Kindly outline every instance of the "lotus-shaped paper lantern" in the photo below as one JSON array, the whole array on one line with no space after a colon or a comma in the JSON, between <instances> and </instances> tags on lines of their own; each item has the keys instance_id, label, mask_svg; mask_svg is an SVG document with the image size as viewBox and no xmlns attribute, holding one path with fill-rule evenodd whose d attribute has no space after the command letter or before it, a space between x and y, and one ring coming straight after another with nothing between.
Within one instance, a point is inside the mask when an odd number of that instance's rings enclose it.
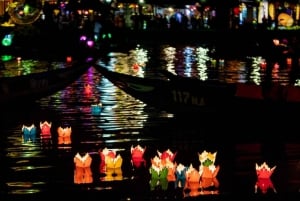
<instances>
[{"instance_id":1,"label":"lotus-shaped paper lantern","mask_svg":"<svg viewBox=\"0 0 300 201\"><path fill-rule=\"evenodd\" d=\"M208 166L215 163L216 156L217 152L211 153L212 152L208 152L205 150L201 153L202 154L198 153L200 164L204 166Z\"/></svg>"},{"instance_id":2,"label":"lotus-shaped paper lantern","mask_svg":"<svg viewBox=\"0 0 300 201\"><path fill-rule=\"evenodd\" d=\"M134 147L132 145L131 148L131 162L133 167L135 168L139 168L143 166L145 167L146 163L145 159L144 158L144 154L146 150L146 148L143 148L139 145L138 145Z\"/></svg>"},{"instance_id":3,"label":"lotus-shaped paper lantern","mask_svg":"<svg viewBox=\"0 0 300 201\"><path fill-rule=\"evenodd\" d=\"M101 103L97 103L99 104L92 104L91 107L91 111L92 115L96 115L94 116L100 115L103 109L103 107Z\"/></svg>"},{"instance_id":4,"label":"lotus-shaped paper lantern","mask_svg":"<svg viewBox=\"0 0 300 201\"><path fill-rule=\"evenodd\" d=\"M120 154L116 155L118 156L112 157L109 155L108 154L105 158L106 170L111 169L121 168L123 161L123 159Z\"/></svg>"},{"instance_id":5,"label":"lotus-shaped paper lantern","mask_svg":"<svg viewBox=\"0 0 300 201\"><path fill-rule=\"evenodd\" d=\"M100 168L100 173L107 173L105 172L109 169L121 168L123 161L123 159L119 153L118 156L115 150L110 150L106 148L102 149L104 150L99 151L100 159L101 157Z\"/></svg>"},{"instance_id":6,"label":"lotus-shaped paper lantern","mask_svg":"<svg viewBox=\"0 0 300 201\"><path fill-rule=\"evenodd\" d=\"M151 178L149 184L150 182L150 190L152 191L156 189L156 188L160 188L164 191L167 190L168 186L168 182L167 178L168 174L168 169L162 164L161 159L157 156L156 156L151 159L151 164L152 164L149 170L150 172Z\"/></svg>"},{"instance_id":7,"label":"lotus-shaped paper lantern","mask_svg":"<svg viewBox=\"0 0 300 201\"><path fill-rule=\"evenodd\" d=\"M270 189L274 191L276 194L276 190L274 186L272 181L271 180L271 176L273 173L276 167L275 165L273 168L270 168L265 162L260 165L259 166L256 162L256 165L257 181L255 185L255 193L259 192L258 191L258 189L260 189L262 193L268 193L266 192Z\"/></svg>"},{"instance_id":8,"label":"lotus-shaped paper lantern","mask_svg":"<svg viewBox=\"0 0 300 201\"><path fill-rule=\"evenodd\" d=\"M74 183L77 184L81 184L92 183L93 181L93 179L91 167L92 159L89 153L81 154L77 153L74 158L75 169L74 170Z\"/></svg>"},{"instance_id":9,"label":"lotus-shaped paper lantern","mask_svg":"<svg viewBox=\"0 0 300 201\"><path fill-rule=\"evenodd\" d=\"M51 139L51 129L52 123L47 121L43 121L45 122L40 122L40 127L41 131L40 136L42 140L45 139Z\"/></svg>"},{"instance_id":10,"label":"lotus-shaped paper lantern","mask_svg":"<svg viewBox=\"0 0 300 201\"><path fill-rule=\"evenodd\" d=\"M176 175L175 188L184 188L186 183L186 172L188 168L181 163L180 163L176 166L175 177Z\"/></svg>"},{"instance_id":11,"label":"lotus-shaped paper lantern","mask_svg":"<svg viewBox=\"0 0 300 201\"><path fill-rule=\"evenodd\" d=\"M60 127L62 126L58 127L57 131L58 135L58 143L59 145L64 144L71 144L71 138L72 128L70 127Z\"/></svg>"},{"instance_id":12,"label":"lotus-shaped paper lantern","mask_svg":"<svg viewBox=\"0 0 300 201\"><path fill-rule=\"evenodd\" d=\"M21 131L22 129L23 135L23 142L26 143L31 142L35 142L36 140L36 136L37 130L35 125L33 124L32 124L29 126L23 125Z\"/></svg>"},{"instance_id":13,"label":"lotus-shaped paper lantern","mask_svg":"<svg viewBox=\"0 0 300 201\"><path fill-rule=\"evenodd\" d=\"M216 157L217 152L212 153L205 150L201 153L202 154L198 153L200 164L199 171L201 175L201 177L208 178L212 178L216 177L219 171L220 167L218 164L217 166L213 163L215 163Z\"/></svg>"},{"instance_id":14,"label":"lotus-shaped paper lantern","mask_svg":"<svg viewBox=\"0 0 300 201\"><path fill-rule=\"evenodd\" d=\"M99 150L100 160L101 158L100 164L100 168L99 166L100 173L105 173L106 171L106 157L108 156L114 158L116 157L116 151L114 150L110 150L107 148L103 148L105 149Z\"/></svg>"},{"instance_id":15,"label":"lotus-shaped paper lantern","mask_svg":"<svg viewBox=\"0 0 300 201\"><path fill-rule=\"evenodd\" d=\"M189 192L184 194L185 197L190 196L192 197L200 195L200 190L199 192L200 184L200 178L201 176L198 170L194 168L192 164L191 164L186 172L186 183L184 192Z\"/></svg>"},{"instance_id":16,"label":"lotus-shaped paper lantern","mask_svg":"<svg viewBox=\"0 0 300 201\"><path fill-rule=\"evenodd\" d=\"M170 149L167 149L167 150L161 153L161 152L157 150L158 155L160 158L162 163L165 164L167 158L172 162L174 161L176 156L177 152L173 153Z\"/></svg>"},{"instance_id":17,"label":"lotus-shaped paper lantern","mask_svg":"<svg viewBox=\"0 0 300 201\"><path fill-rule=\"evenodd\" d=\"M176 174L175 176L176 168L176 164L173 162L169 160L171 159L167 158L165 164L165 166L168 170L167 179L169 183L172 182L174 183L176 180Z\"/></svg>"}]
</instances>

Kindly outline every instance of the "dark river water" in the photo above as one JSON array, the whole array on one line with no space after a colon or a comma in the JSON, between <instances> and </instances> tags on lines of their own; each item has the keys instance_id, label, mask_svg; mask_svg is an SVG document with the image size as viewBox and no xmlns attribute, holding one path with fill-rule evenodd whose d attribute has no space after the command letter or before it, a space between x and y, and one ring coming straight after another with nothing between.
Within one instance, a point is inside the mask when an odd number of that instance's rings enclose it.
<instances>
[{"instance_id":1,"label":"dark river water","mask_svg":"<svg viewBox=\"0 0 300 201\"><path fill-rule=\"evenodd\" d=\"M83 195L98 200L103 196L102 200L127 200L174 199L179 200L193 198L224 199L228 196L233 199L236 194L241 199L255 200L256 196L285 200L300 198L300 146L298 117L282 116L280 112L274 112L278 117L277 121L257 117L264 114L247 115L235 117L230 114L207 113L188 117L178 117L164 111L160 111L135 99L117 88L91 66L85 74L71 85L60 91L33 104L25 103L20 106L8 105L13 109L2 117L4 123L1 128L0 155L0 195L9 200L40 200L62 198L66 199L75 195ZM182 76L195 77L202 80L215 79L227 82L250 82L261 83L264 78L264 57L256 56L239 59L213 58L204 46L162 46L153 48L138 46L128 51L110 53L107 59L99 62L116 71L143 77L159 77L158 69L165 68ZM192 188L192 184L185 189L173 187L174 182L169 182L168 190L161 190L162 181L156 185L155 190L151 190L150 166L153 158L160 152L164 153L168 150L175 154L174 163L188 167L192 166L199 171L199 155L205 151L215 154L214 166L220 168L216 176L201 187ZM74 159L77 153L81 154L88 153L92 160L90 165L89 180L78 184L74 180L75 170ZM100 155L105 148L120 155L123 161L120 169L114 169L110 172L102 172L100 167L102 161ZM291 81L289 75L290 70L288 66L272 69L273 82L284 84L292 82L297 85L297 79ZM144 158L146 162L144 168L135 168L131 162L131 147L138 145L145 148ZM35 142L24 142L22 127L33 124L37 127L37 137ZM41 139L40 123L45 121L51 122L51 139ZM263 173L269 175L262 178L257 178L256 165L260 166L265 162L273 171L272 175L269 170ZM68 141L61 141L58 134L58 127L71 129L71 136ZM91 113L92 104L102 103L102 111L98 116Z\"/></svg>"}]
</instances>

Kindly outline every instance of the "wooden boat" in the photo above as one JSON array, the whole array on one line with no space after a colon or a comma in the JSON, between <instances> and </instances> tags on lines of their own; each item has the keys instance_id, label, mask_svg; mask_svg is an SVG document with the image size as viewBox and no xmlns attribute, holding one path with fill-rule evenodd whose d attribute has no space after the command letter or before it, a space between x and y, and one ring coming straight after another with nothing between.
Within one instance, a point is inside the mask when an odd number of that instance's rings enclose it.
<instances>
[{"instance_id":1,"label":"wooden boat","mask_svg":"<svg viewBox=\"0 0 300 201\"><path fill-rule=\"evenodd\" d=\"M264 84L260 85L244 83L225 83L217 81L202 81L198 79L182 77L167 71L162 72L164 76L158 79L137 77L108 70L106 67L96 64L95 66L98 71L115 85L130 95L144 102L149 105L168 112L180 114L183 113L196 113L208 111L242 111L243 113L250 112L254 113L259 111L261 114L262 110L269 111L276 109L277 111L282 110L287 111L298 109L300 101L300 87L292 86L287 86L272 84L273 85Z\"/></svg>"},{"instance_id":2,"label":"wooden boat","mask_svg":"<svg viewBox=\"0 0 300 201\"><path fill-rule=\"evenodd\" d=\"M18 72L18 67L12 70L13 66L5 65L5 70L4 68L0 70L2 77L0 75L0 102L2 106L14 102L23 102L36 100L45 96L50 95L57 91L62 89L70 84L80 77L91 65L87 62L82 61L62 62L53 62L51 63L47 62L39 61L34 65L38 65L39 71L23 74ZM4 74L8 71L13 72L13 73Z\"/></svg>"}]
</instances>

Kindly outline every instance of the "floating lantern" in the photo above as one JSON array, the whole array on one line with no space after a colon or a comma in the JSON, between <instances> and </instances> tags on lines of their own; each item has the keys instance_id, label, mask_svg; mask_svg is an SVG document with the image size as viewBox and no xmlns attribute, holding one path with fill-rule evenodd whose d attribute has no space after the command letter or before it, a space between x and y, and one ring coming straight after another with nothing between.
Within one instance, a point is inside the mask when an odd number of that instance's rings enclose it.
<instances>
[{"instance_id":1,"label":"floating lantern","mask_svg":"<svg viewBox=\"0 0 300 201\"><path fill-rule=\"evenodd\" d=\"M201 193L202 195L207 194L218 194L219 190L218 192L219 183L216 177L220 169L219 165L216 166L215 164L217 152L211 153L213 152L208 152L205 150L200 154L198 153L200 164L199 168L199 172L201 176L200 181L200 185Z\"/></svg>"},{"instance_id":2,"label":"floating lantern","mask_svg":"<svg viewBox=\"0 0 300 201\"><path fill-rule=\"evenodd\" d=\"M24 125L22 126L23 138L23 142L26 143L31 142L35 142L36 140L36 134L37 130L35 125L33 124L32 124L29 126Z\"/></svg>"},{"instance_id":3,"label":"floating lantern","mask_svg":"<svg viewBox=\"0 0 300 201\"><path fill-rule=\"evenodd\" d=\"M155 157L151 159L151 164L152 164L149 170L150 172L151 178L149 184L150 182L150 190L152 191L157 189L158 188L162 189L160 190L166 191L168 187L168 182L167 178L168 174L168 169L161 163L161 159L157 156L155 156Z\"/></svg>"},{"instance_id":4,"label":"floating lantern","mask_svg":"<svg viewBox=\"0 0 300 201\"><path fill-rule=\"evenodd\" d=\"M119 154L114 157L110 157L112 156L108 155L105 157L106 171L109 169L112 169L121 168L123 161L123 159L120 154Z\"/></svg>"},{"instance_id":5,"label":"floating lantern","mask_svg":"<svg viewBox=\"0 0 300 201\"><path fill-rule=\"evenodd\" d=\"M41 132L40 134L41 142L44 144L50 144L52 143L51 138L52 138L51 133L51 129L52 123L47 121L43 121L45 122L40 122L40 128Z\"/></svg>"},{"instance_id":6,"label":"floating lantern","mask_svg":"<svg viewBox=\"0 0 300 201\"><path fill-rule=\"evenodd\" d=\"M201 153L202 154L198 153L200 164L199 170L201 175L201 177L208 178L212 178L216 177L219 171L220 167L221 166L215 166L215 164L216 156L217 152L212 153L205 150Z\"/></svg>"},{"instance_id":7,"label":"floating lantern","mask_svg":"<svg viewBox=\"0 0 300 201\"><path fill-rule=\"evenodd\" d=\"M176 175L175 188L183 188L185 187L186 179L186 172L188 168L181 163L180 163L176 166L175 177Z\"/></svg>"},{"instance_id":8,"label":"floating lantern","mask_svg":"<svg viewBox=\"0 0 300 201\"><path fill-rule=\"evenodd\" d=\"M42 139L50 139L51 137L51 129L52 123L47 121L43 121L45 122L40 122L41 135L40 133L41 140Z\"/></svg>"},{"instance_id":9,"label":"floating lantern","mask_svg":"<svg viewBox=\"0 0 300 201\"><path fill-rule=\"evenodd\" d=\"M165 150L167 151L162 152L162 153L157 150L158 156L160 157L161 161L163 164L164 166L165 164L167 159L168 159L173 162L175 158L177 153L176 152L174 153L169 149Z\"/></svg>"},{"instance_id":10,"label":"floating lantern","mask_svg":"<svg viewBox=\"0 0 300 201\"><path fill-rule=\"evenodd\" d=\"M123 161L123 159L119 153L118 156L115 150L109 150L106 148L105 148L101 151L99 151L100 159L101 159L100 164L100 173L105 173L109 170L107 169L112 169L121 168Z\"/></svg>"},{"instance_id":11,"label":"floating lantern","mask_svg":"<svg viewBox=\"0 0 300 201\"><path fill-rule=\"evenodd\" d=\"M146 162L144 158L144 155L146 148L147 147L143 148L139 145L138 145L134 147L132 145L131 148L131 162L133 167L135 168L139 168L143 166L144 167L146 166Z\"/></svg>"},{"instance_id":12,"label":"floating lantern","mask_svg":"<svg viewBox=\"0 0 300 201\"><path fill-rule=\"evenodd\" d=\"M96 116L101 114L103 107L102 108L102 103L97 103L99 104L95 104L91 105L91 111L92 115L95 115Z\"/></svg>"},{"instance_id":13,"label":"floating lantern","mask_svg":"<svg viewBox=\"0 0 300 201\"><path fill-rule=\"evenodd\" d=\"M200 184L200 178L201 176L198 170L194 168L192 164L191 164L187 170L186 173L186 184L184 188L184 197L194 197L200 195L200 190L199 192Z\"/></svg>"},{"instance_id":14,"label":"floating lantern","mask_svg":"<svg viewBox=\"0 0 300 201\"><path fill-rule=\"evenodd\" d=\"M109 156L114 158L116 155L116 151L112 150L107 150L109 149L105 148L104 149L100 151L99 149L100 160L101 158L100 165L100 169L99 167L100 173L105 173L106 171L106 165L105 160L106 162L106 157Z\"/></svg>"},{"instance_id":15,"label":"floating lantern","mask_svg":"<svg viewBox=\"0 0 300 201\"><path fill-rule=\"evenodd\" d=\"M105 176L104 177L100 177L100 180L103 181L119 181L123 180L123 176L122 169L121 167L119 168L107 169L105 173Z\"/></svg>"},{"instance_id":16,"label":"floating lantern","mask_svg":"<svg viewBox=\"0 0 300 201\"><path fill-rule=\"evenodd\" d=\"M257 181L255 185L255 193L259 192L258 191L259 188L260 190L263 194L267 193L270 189L275 193L276 193L276 189L275 188L272 181L271 180L271 176L273 173L276 167L275 165L273 168L270 168L265 162L260 165L259 166L256 162L256 167Z\"/></svg>"},{"instance_id":17,"label":"floating lantern","mask_svg":"<svg viewBox=\"0 0 300 201\"><path fill-rule=\"evenodd\" d=\"M167 158L166 161L165 165L168 171L167 178L167 179L169 183L171 182L175 183L176 179L176 174L175 176L176 168L176 164L173 162L169 160L171 159Z\"/></svg>"},{"instance_id":18,"label":"floating lantern","mask_svg":"<svg viewBox=\"0 0 300 201\"><path fill-rule=\"evenodd\" d=\"M77 153L74 158L75 169L74 172L74 183L77 184L83 184L92 183L93 181L91 166L92 160L91 156L87 153L81 155L80 153Z\"/></svg>"},{"instance_id":19,"label":"floating lantern","mask_svg":"<svg viewBox=\"0 0 300 201\"><path fill-rule=\"evenodd\" d=\"M64 128L60 126L60 128L59 126L57 130L58 134L58 144L71 144L71 135L72 131L71 127L66 127Z\"/></svg>"}]
</instances>

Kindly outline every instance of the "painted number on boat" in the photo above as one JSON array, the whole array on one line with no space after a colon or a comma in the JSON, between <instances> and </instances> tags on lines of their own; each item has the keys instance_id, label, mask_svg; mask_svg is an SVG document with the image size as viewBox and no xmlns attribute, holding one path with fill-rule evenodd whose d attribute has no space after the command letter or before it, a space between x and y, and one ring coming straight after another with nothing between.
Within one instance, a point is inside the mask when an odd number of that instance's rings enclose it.
<instances>
[{"instance_id":1,"label":"painted number on boat","mask_svg":"<svg viewBox=\"0 0 300 201\"><path fill-rule=\"evenodd\" d=\"M184 91L180 91L174 90L172 92L173 97L173 101L176 103L184 104L199 105L205 105L205 102L203 97L199 97L199 96L192 95L188 92Z\"/></svg>"},{"instance_id":2,"label":"painted number on boat","mask_svg":"<svg viewBox=\"0 0 300 201\"><path fill-rule=\"evenodd\" d=\"M33 89L40 89L48 86L48 80L46 79L36 79L38 80L33 79L31 80L30 81L30 87Z\"/></svg>"}]
</instances>

